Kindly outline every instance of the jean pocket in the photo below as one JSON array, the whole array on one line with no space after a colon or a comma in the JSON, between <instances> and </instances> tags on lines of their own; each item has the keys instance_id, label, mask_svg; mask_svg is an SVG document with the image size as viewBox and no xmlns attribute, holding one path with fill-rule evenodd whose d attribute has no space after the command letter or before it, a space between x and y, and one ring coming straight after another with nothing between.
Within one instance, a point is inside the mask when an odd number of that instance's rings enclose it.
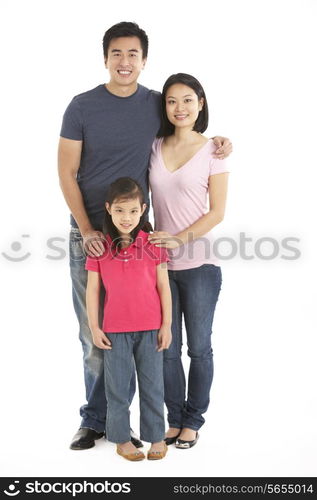
<instances>
[{"instance_id":1,"label":"jean pocket","mask_svg":"<svg viewBox=\"0 0 317 500\"><path fill-rule=\"evenodd\" d=\"M69 241L69 250L70 260L77 261L85 260L86 259L86 255L83 246L83 241L81 236L76 234L77 233L71 233Z\"/></svg>"}]
</instances>

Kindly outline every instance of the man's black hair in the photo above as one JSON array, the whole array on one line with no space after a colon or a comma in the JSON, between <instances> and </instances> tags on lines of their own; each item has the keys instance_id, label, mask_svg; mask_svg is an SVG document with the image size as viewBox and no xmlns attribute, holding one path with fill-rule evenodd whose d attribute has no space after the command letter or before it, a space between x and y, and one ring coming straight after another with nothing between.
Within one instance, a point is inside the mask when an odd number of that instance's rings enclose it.
<instances>
[{"instance_id":1,"label":"man's black hair","mask_svg":"<svg viewBox=\"0 0 317 500\"><path fill-rule=\"evenodd\" d=\"M138 37L140 41L142 49L142 59L147 58L148 52L148 37L144 30L141 29L136 23L132 22L121 22L114 25L107 30L103 38L103 47L104 57L107 58L108 56L108 51L111 40L121 37Z\"/></svg>"}]
</instances>

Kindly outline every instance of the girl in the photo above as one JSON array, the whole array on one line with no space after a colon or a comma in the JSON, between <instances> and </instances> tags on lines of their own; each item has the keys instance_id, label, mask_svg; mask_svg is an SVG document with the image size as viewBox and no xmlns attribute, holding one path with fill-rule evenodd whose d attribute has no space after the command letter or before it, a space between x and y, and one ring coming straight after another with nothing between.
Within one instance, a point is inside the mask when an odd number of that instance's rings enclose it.
<instances>
[{"instance_id":1,"label":"girl","mask_svg":"<svg viewBox=\"0 0 317 500\"><path fill-rule=\"evenodd\" d=\"M212 322L222 280L220 267L212 251L212 241L210 230L224 218L228 172L224 162L213 157L216 148L211 140L202 135L208 125L208 109L205 93L197 79L187 74L179 73L168 78L162 91L162 124L159 134L153 145L150 166L150 180L156 232L149 236L149 241L159 247L169 248L171 260L168 265L173 307L172 332L173 337L171 347L164 355L164 384L169 426L165 441L169 444L176 442L176 447L186 449L195 445L199 436L198 431L204 422L203 413L207 411L213 374L213 362L211 342ZM181 357L183 315L185 322L187 336L188 354L190 358L187 399L185 395L185 377ZM207 197L209 202L206 208Z\"/></svg>"},{"instance_id":2,"label":"girl","mask_svg":"<svg viewBox=\"0 0 317 500\"><path fill-rule=\"evenodd\" d=\"M153 443L146 457L151 460L160 459L165 456L167 450L164 434L163 349L167 349L171 342L171 297L166 263L168 259L166 250L157 248L148 241L148 225L145 221L146 206L142 189L138 183L131 178L125 177L117 180L111 185L107 195L104 229L105 238L104 242L105 252L97 258L87 257L88 282L86 299L89 324L95 345L104 351L105 385L107 403L106 435L108 440L117 443L117 453L132 462L146 458L132 443L130 439L129 408L129 388L131 378L135 365L138 377L140 400L140 429L141 439ZM102 329L97 318L101 279L106 291Z\"/></svg>"}]
</instances>

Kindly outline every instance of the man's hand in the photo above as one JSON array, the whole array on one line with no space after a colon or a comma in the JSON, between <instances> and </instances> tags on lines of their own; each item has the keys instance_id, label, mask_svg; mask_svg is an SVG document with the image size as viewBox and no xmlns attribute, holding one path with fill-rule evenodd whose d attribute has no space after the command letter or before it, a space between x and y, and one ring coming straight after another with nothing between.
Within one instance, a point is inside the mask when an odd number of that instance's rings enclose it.
<instances>
[{"instance_id":1,"label":"man's hand","mask_svg":"<svg viewBox=\"0 0 317 500\"><path fill-rule=\"evenodd\" d=\"M217 136L213 138L212 138L214 143L217 148L217 149L213 155L214 158L221 159L221 160L229 156L232 152L232 145L231 141L227 138L225 137Z\"/></svg>"},{"instance_id":2,"label":"man's hand","mask_svg":"<svg viewBox=\"0 0 317 500\"><path fill-rule=\"evenodd\" d=\"M172 339L171 326L169 325L162 325L159 331L158 337L158 341L157 350L159 352L165 349L168 349L171 343Z\"/></svg>"},{"instance_id":3,"label":"man's hand","mask_svg":"<svg viewBox=\"0 0 317 500\"><path fill-rule=\"evenodd\" d=\"M82 235L83 239L83 246L86 253L88 255L91 257L98 257L102 255L106 251L102 242L105 238L104 234L100 231L91 230L87 232Z\"/></svg>"},{"instance_id":4,"label":"man's hand","mask_svg":"<svg viewBox=\"0 0 317 500\"><path fill-rule=\"evenodd\" d=\"M170 249L178 248L181 244L181 241L179 240L174 236L167 232L161 231L156 231L151 234L149 234L148 239L148 241L158 247L162 247Z\"/></svg>"},{"instance_id":5,"label":"man's hand","mask_svg":"<svg viewBox=\"0 0 317 500\"><path fill-rule=\"evenodd\" d=\"M93 342L95 346L101 349L107 350L111 350L112 349L110 340L108 338L104 332L99 328L96 328L91 331L92 332Z\"/></svg>"}]
</instances>

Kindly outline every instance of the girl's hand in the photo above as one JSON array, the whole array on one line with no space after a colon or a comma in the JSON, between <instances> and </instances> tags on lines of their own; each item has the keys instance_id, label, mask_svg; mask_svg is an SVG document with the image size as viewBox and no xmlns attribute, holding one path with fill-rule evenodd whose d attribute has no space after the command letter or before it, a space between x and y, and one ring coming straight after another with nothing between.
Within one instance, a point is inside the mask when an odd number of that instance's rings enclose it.
<instances>
[{"instance_id":1,"label":"girl's hand","mask_svg":"<svg viewBox=\"0 0 317 500\"><path fill-rule=\"evenodd\" d=\"M171 343L172 339L171 326L167 325L162 325L159 331L158 338L157 351L159 352L165 349L168 349Z\"/></svg>"},{"instance_id":2,"label":"girl's hand","mask_svg":"<svg viewBox=\"0 0 317 500\"><path fill-rule=\"evenodd\" d=\"M161 231L156 231L151 234L149 234L148 238L149 242L153 244L158 247L162 247L172 249L178 248L181 244L181 240L179 240L174 236L167 232Z\"/></svg>"},{"instance_id":3,"label":"girl's hand","mask_svg":"<svg viewBox=\"0 0 317 500\"><path fill-rule=\"evenodd\" d=\"M97 328L93 330L92 331L93 342L95 346L101 349L110 350L112 349L110 341L106 335L100 328Z\"/></svg>"}]
</instances>

